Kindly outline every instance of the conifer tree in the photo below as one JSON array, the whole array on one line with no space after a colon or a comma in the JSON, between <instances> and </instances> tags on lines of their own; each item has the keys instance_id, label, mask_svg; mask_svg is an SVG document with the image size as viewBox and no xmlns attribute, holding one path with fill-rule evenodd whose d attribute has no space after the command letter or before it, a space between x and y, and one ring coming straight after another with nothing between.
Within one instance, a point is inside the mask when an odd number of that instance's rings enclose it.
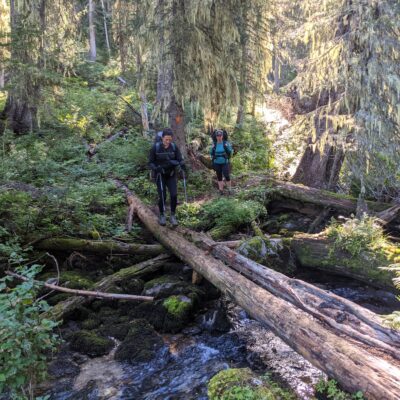
<instances>
[{"instance_id":1,"label":"conifer tree","mask_svg":"<svg viewBox=\"0 0 400 400\"><path fill-rule=\"evenodd\" d=\"M309 114L308 123L305 119L304 127L310 126L313 133L309 139L309 144L294 178L298 181L310 184L307 180L307 175L315 186L332 187L337 182L343 163L346 167L343 171L353 183L357 183L361 193L368 193L376 198L393 197L398 196L400 162L398 150L399 146L399 125L398 90L400 35L399 4L396 0L344 0L340 1L326 0L322 5L307 1L303 5L308 18L304 27L306 38L310 44L310 51L301 80L303 89L314 95L316 110Z\"/></svg>"}]
</instances>

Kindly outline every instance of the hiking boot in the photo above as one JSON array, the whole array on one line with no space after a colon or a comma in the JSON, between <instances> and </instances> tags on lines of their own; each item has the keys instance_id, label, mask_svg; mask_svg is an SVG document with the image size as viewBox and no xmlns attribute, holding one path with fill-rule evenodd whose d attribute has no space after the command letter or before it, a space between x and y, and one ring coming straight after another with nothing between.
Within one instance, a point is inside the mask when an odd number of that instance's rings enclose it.
<instances>
[{"instance_id":1,"label":"hiking boot","mask_svg":"<svg viewBox=\"0 0 400 400\"><path fill-rule=\"evenodd\" d=\"M161 226L165 226L166 224L166 218L164 214L160 214L158 221Z\"/></svg>"},{"instance_id":2,"label":"hiking boot","mask_svg":"<svg viewBox=\"0 0 400 400\"><path fill-rule=\"evenodd\" d=\"M177 220L175 214L171 214L170 218L170 222L172 226L177 226L179 225Z\"/></svg>"},{"instance_id":3,"label":"hiking boot","mask_svg":"<svg viewBox=\"0 0 400 400\"><path fill-rule=\"evenodd\" d=\"M219 194L220 196L224 195L224 191L223 190L219 190Z\"/></svg>"}]
</instances>

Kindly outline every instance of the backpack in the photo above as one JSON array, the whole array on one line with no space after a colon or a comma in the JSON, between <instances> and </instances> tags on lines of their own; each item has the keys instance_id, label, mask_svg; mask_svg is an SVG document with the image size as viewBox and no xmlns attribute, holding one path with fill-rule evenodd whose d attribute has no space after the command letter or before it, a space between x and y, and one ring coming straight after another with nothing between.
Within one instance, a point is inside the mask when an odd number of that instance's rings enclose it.
<instances>
[{"instance_id":1,"label":"backpack","mask_svg":"<svg viewBox=\"0 0 400 400\"><path fill-rule=\"evenodd\" d=\"M161 143L162 141L162 137L163 131L160 131L156 132L154 139L154 143Z\"/></svg>"},{"instance_id":2,"label":"backpack","mask_svg":"<svg viewBox=\"0 0 400 400\"><path fill-rule=\"evenodd\" d=\"M214 130L212 134L212 138L214 145L215 145L217 141L216 134L218 130L219 132L219 129L215 129L217 130ZM228 134L226 130L222 129L223 135L223 142L226 142L228 139Z\"/></svg>"},{"instance_id":3,"label":"backpack","mask_svg":"<svg viewBox=\"0 0 400 400\"><path fill-rule=\"evenodd\" d=\"M226 158L225 159L229 160L231 156L231 155L232 154L228 153L226 145L227 141L225 140L223 140L223 145L225 152L226 153L222 156ZM216 140L213 144L212 151L212 161L213 163L215 159L216 145L217 145Z\"/></svg>"}]
</instances>

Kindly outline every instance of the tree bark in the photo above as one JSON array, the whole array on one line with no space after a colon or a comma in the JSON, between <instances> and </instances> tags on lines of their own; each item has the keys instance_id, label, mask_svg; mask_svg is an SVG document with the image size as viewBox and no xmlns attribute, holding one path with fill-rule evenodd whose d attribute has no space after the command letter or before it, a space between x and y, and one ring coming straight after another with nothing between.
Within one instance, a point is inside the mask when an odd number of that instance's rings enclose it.
<instances>
[{"instance_id":1,"label":"tree bark","mask_svg":"<svg viewBox=\"0 0 400 400\"><path fill-rule=\"evenodd\" d=\"M314 122L314 128L308 139L307 147L293 176L292 181L316 188L329 189L336 185L339 177L339 173L344 159L344 152L341 144L336 137L332 123L327 116L321 112L315 111ZM323 91L319 97L316 105L317 109L327 105L330 101L334 102L338 96L335 92Z\"/></svg>"},{"instance_id":2,"label":"tree bark","mask_svg":"<svg viewBox=\"0 0 400 400\"><path fill-rule=\"evenodd\" d=\"M186 140L185 131L184 112L182 107L177 101L174 95L172 95L170 104L168 108L169 124L174 133L175 140L185 160L187 158Z\"/></svg>"},{"instance_id":3,"label":"tree bark","mask_svg":"<svg viewBox=\"0 0 400 400\"><path fill-rule=\"evenodd\" d=\"M96 61L97 56L96 39L95 28L94 19L95 7L94 0L89 0L88 7L89 30L89 60L93 62Z\"/></svg>"},{"instance_id":4,"label":"tree bark","mask_svg":"<svg viewBox=\"0 0 400 400\"><path fill-rule=\"evenodd\" d=\"M105 36L106 44L109 57L111 57L111 50L108 32L107 19L106 11L104 3L104 0L101 0L102 11L103 15L103 20Z\"/></svg>"},{"instance_id":5,"label":"tree bark","mask_svg":"<svg viewBox=\"0 0 400 400\"><path fill-rule=\"evenodd\" d=\"M161 245L157 244L153 245L137 244L131 244L109 240L100 241L82 239L66 238L52 238L48 239L45 239L35 244L35 248L56 251L85 251L100 254L108 254L112 253L116 254L120 253L124 254L139 255L154 257L163 253L165 253L165 248Z\"/></svg>"},{"instance_id":6,"label":"tree bark","mask_svg":"<svg viewBox=\"0 0 400 400\"><path fill-rule=\"evenodd\" d=\"M288 301L324 323L328 324L337 334L341 335L345 334L351 338L371 346L378 348L396 358L400 360L400 332L383 326L381 317L366 309L352 302L300 280L289 278L282 274L255 262L230 249L222 243L215 242L205 234L196 232L186 228L179 228L179 232L191 240L198 246L226 263L234 269L273 294Z\"/></svg>"},{"instance_id":7,"label":"tree bark","mask_svg":"<svg viewBox=\"0 0 400 400\"><path fill-rule=\"evenodd\" d=\"M165 262L169 260L171 255L162 254L157 257L143 262L127 268L125 268L111 275L104 278L94 286L93 290L104 292L109 292L117 284L122 281L152 274L157 271L163 266ZM67 314L73 312L76 308L84 305L90 302L92 299L87 297L79 296L75 296L56 304L51 310L50 313L51 318L58 320L62 319Z\"/></svg>"},{"instance_id":8,"label":"tree bark","mask_svg":"<svg viewBox=\"0 0 400 400\"><path fill-rule=\"evenodd\" d=\"M360 390L370 399L383 399L396 400L400 391L400 369L398 363L391 359L383 359L372 354L354 343L334 334L305 312L286 301L277 297L226 266L221 262L210 256L182 237L175 231L159 225L156 216L136 197L124 186L130 205L135 206L136 213L145 225L161 243L222 291L230 296L254 318L261 322L272 330L294 349L316 366L338 381L344 389L352 392ZM116 182L119 186L123 187L120 183Z\"/></svg>"}]
</instances>

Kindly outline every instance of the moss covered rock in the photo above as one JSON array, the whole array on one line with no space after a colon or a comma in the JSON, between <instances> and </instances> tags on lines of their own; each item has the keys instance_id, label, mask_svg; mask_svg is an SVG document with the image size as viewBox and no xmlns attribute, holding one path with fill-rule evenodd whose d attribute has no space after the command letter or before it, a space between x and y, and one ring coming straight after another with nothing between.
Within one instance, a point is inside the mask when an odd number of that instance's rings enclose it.
<instances>
[{"instance_id":1,"label":"moss covered rock","mask_svg":"<svg viewBox=\"0 0 400 400\"><path fill-rule=\"evenodd\" d=\"M210 400L234 400L238 399L255 400L294 400L296 397L290 392L279 387L276 383L265 377L259 377L253 374L251 370L247 368L241 369L229 369L221 371L212 378L208 385L208 395Z\"/></svg>"},{"instance_id":2,"label":"moss covered rock","mask_svg":"<svg viewBox=\"0 0 400 400\"><path fill-rule=\"evenodd\" d=\"M138 295L143 291L144 285L144 281L140 279L128 279L121 282L120 283L120 289L121 287L123 293L127 294Z\"/></svg>"},{"instance_id":3,"label":"moss covered rock","mask_svg":"<svg viewBox=\"0 0 400 400\"><path fill-rule=\"evenodd\" d=\"M110 337L113 337L121 341L125 339L132 325L131 323L127 321L128 322L123 322L115 324L106 324L102 325L99 329L99 331L102 335Z\"/></svg>"},{"instance_id":4,"label":"moss covered rock","mask_svg":"<svg viewBox=\"0 0 400 400\"><path fill-rule=\"evenodd\" d=\"M81 325L82 329L87 330L92 330L98 328L101 323L99 319L94 318L91 318L84 320Z\"/></svg>"},{"instance_id":5,"label":"moss covered rock","mask_svg":"<svg viewBox=\"0 0 400 400\"><path fill-rule=\"evenodd\" d=\"M164 346L163 340L149 323L145 319L140 319L133 322L127 335L123 342L119 346L115 354L115 359L119 361L124 361L132 363L139 362L147 362L153 359Z\"/></svg>"},{"instance_id":6,"label":"moss covered rock","mask_svg":"<svg viewBox=\"0 0 400 400\"><path fill-rule=\"evenodd\" d=\"M175 333L184 328L191 318L195 309L196 299L195 293L192 297L181 295L175 296L171 296L163 300L159 300L151 303L142 303L130 313L131 317L138 318L146 318L149 322L157 331Z\"/></svg>"},{"instance_id":7,"label":"moss covered rock","mask_svg":"<svg viewBox=\"0 0 400 400\"><path fill-rule=\"evenodd\" d=\"M64 271L60 273L59 283L60 285L68 288L75 289L87 290L93 287L94 283L89 277L79 272L75 271ZM40 279L46 281L47 279L54 278L54 273L46 273L42 275L41 274Z\"/></svg>"},{"instance_id":8,"label":"moss covered rock","mask_svg":"<svg viewBox=\"0 0 400 400\"><path fill-rule=\"evenodd\" d=\"M113 346L113 342L112 340L98 335L92 331L82 330L73 334L70 339L70 345L72 350L94 357L101 356L109 353Z\"/></svg>"}]
</instances>

